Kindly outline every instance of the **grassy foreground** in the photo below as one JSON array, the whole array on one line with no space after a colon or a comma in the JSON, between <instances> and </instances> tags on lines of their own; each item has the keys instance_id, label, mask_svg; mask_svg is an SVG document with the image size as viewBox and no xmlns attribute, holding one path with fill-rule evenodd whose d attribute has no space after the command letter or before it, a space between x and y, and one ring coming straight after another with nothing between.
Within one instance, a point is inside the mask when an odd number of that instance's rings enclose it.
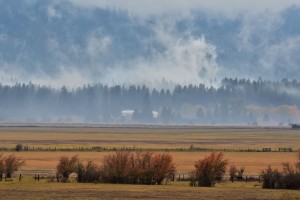
<instances>
[{"instance_id":1,"label":"grassy foreground","mask_svg":"<svg viewBox=\"0 0 300 200\"><path fill-rule=\"evenodd\" d=\"M31 179L25 179L21 182L16 181L12 182L0 182L0 199L21 199L25 200L30 199L70 199L74 200L85 199L183 199L224 200L234 199L239 200L255 200L253 199L262 200L293 200L300 199L300 191L274 190L265 190L257 183L230 183L228 182L220 184L213 188L189 187L187 182L179 182L171 183L168 185L155 186L135 185L124 185L102 184L57 183L49 183L44 180L39 182L35 182Z\"/></svg>"}]
</instances>

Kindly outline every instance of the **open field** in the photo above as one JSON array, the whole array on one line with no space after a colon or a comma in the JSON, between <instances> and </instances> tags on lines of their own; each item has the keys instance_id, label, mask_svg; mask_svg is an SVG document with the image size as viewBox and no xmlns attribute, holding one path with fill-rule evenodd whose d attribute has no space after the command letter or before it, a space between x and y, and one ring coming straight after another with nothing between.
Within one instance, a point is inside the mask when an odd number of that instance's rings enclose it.
<instances>
[{"instance_id":1,"label":"open field","mask_svg":"<svg viewBox=\"0 0 300 200\"><path fill-rule=\"evenodd\" d=\"M285 128L275 128L269 127L265 128L235 127L158 127L154 126L128 127L117 126L115 127L0 127L0 147L13 147L19 143L30 146L39 147L49 147L54 148L67 147L71 148L76 147L91 147L95 146L110 147L123 147L150 148L188 148L192 145L203 148L234 148L238 149L257 148L262 148L266 147L273 148L287 148L300 149L300 130Z\"/></svg>"},{"instance_id":2,"label":"open field","mask_svg":"<svg viewBox=\"0 0 300 200\"><path fill-rule=\"evenodd\" d=\"M212 188L189 187L187 182L176 182L169 185L156 186L134 185L123 185L101 184L89 184L67 183L47 183L46 181L36 182L27 179L21 182L12 182L8 183L4 182L0 182L0 199L21 199L25 200L30 199L71 199L75 200L84 199L181 199L226 200L230 199L241 200L287 200L283 197L293 197L292 200L300 200L300 191L274 190L267 190L261 189L259 184L255 183L238 183L240 182L218 184L216 187Z\"/></svg>"},{"instance_id":3,"label":"open field","mask_svg":"<svg viewBox=\"0 0 300 200\"><path fill-rule=\"evenodd\" d=\"M223 154L229 159L230 163L234 164L239 167L245 166L246 170L246 175L255 175L259 174L261 170L266 168L270 164L274 167L279 167L283 161L287 161L294 162L296 158L296 153L292 152L281 153L279 152L227 152ZM25 173L32 171L31 173L35 173L35 171L41 171L46 170L48 174L49 172L54 171L60 157L63 156L73 156L77 154L82 161L86 161L91 160L96 162L101 163L103 157L113 152L14 152L14 154L23 158L26 162L26 166L23 168ZM178 173L186 173L192 170L194 162L199 159L200 159L209 154L209 152L172 152L169 154L172 154L174 159Z\"/></svg>"},{"instance_id":4,"label":"open field","mask_svg":"<svg viewBox=\"0 0 300 200\"><path fill-rule=\"evenodd\" d=\"M20 143L24 145L47 148L48 147L54 148L90 147L94 146L109 147L128 147L156 149L188 148L192 145L202 148L232 148L236 149L261 148L267 147L272 148L292 148L297 151L300 147L300 130L296 130L287 128L277 128L223 127L162 127L148 126L124 127L120 126L112 127L63 127L57 126L55 127L0 127L0 146L13 148L16 144ZM279 167L283 161L288 161L293 162L297 156L294 152L225 152L225 156L234 164L239 167L244 166L249 175L257 174L269 164L275 167ZM38 171L42 170L53 171L59 159L62 155L72 156L78 154L81 160L91 160L100 163L103 157L111 152L81 152L41 151L27 152L15 152L13 153L23 158L27 164L23 169L29 171ZM189 172L193 167L195 161L209 154L208 152L185 152L171 151L179 173L184 173ZM6 154L12 152L5 152Z\"/></svg>"},{"instance_id":5,"label":"open field","mask_svg":"<svg viewBox=\"0 0 300 200\"><path fill-rule=\"evenodd\" d=\"M263 190L258 182L239 182L231 183L227 181L212 188L195 188L189 187L188 182L172 182L168 185L156 186L134 185L91 184L65 183L49 183L45 180L35 183L32 177L36 174L43 176L54 175L56 166L60 157L78 155L81 161L87 161L92 160L100 164L104 156L114 152L103 151L99 152L93 151L77 151L72 148L88 148L96 146L111 148L133 147L152 150L158 152L168 151L173 157L178 173L187 173L192 169L195 161L209 154L211 152L192 151L188 150L191 145L197 148L230 149L255 149L270 148L274 149L283 148L293 148L294 151L300 149L300 131L286 128L260 128L238 127L151 127L146 126L136 127L57 127L0 127L0 147L13 148L18 144L36 148L41 147L45 150L47 148L57 148L57 151L24 151L18 152L4 151L4 155L13 153L26 161L26 165L15 176L22 172L24 179L19 183L16 177L13 182L0 182L0 199L91 199L196 199L211 200L216 199L271 200L300 199L300 191L272 190ZM225 156L230 162L238 167L246 167L245 176L256 176L270 164L274 167L280 167L281 163L285 161L294 162L296 158L296 152L248 152L226 151ZM73 151L60 151L59 148L69 148ZM186 149L182 151L173 150L177 148Z\"/></svg>"}]
</instances>

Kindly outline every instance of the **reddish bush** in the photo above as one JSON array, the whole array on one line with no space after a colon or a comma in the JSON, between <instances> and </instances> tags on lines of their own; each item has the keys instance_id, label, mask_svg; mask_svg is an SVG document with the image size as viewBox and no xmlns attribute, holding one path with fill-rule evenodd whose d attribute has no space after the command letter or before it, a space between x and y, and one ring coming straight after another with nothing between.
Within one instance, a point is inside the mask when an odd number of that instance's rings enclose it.
<instances>
[{"instance_id":1,"label":"reddish bush","mask_svg":"<svg viewBox=\"0 0 300 200\"><path fill-rule=\"evenodd\" d=\"M153 167L153 176L154 180L158 185L161 184L164 179L172 177L176 170L175 168L175 164L173 163L173 159L171 155L169 154L163 153L165 154L158 154L154 155L152 159Z\"/></svg>"},{"instance_id":2,"label":"reddish bush","mask_svg":"<svg viewBox=\"0 0 300 200\"><path fill-rule=\"evenodd\" d=\"M148 152L144 153L137 152L136 154L132 154L131 158L131 162L134 163L134 164L131 169L132 173L131 172L133 183L146 184L153 184L155 183L153 179L154 174L153 169L153 165L152 161L153 153Z\"/></svg>"},{"instance_id":3,"label":"reddish bush","mask_svg":"<svg viewBox=\"0 0 300 200\"><path fill-rule=\"evenodd\" d=\"M122 183L145 184L161 184L164 179L167 178L175 173L175 166L173 162L172 156L168 154L161 154L143 153L137 152L139 153L120 152L116 152L115 154L104 157L103 164L101 170L101 174L104 182L115 183Z\"/></svg>"},{"instance_id":4,"label":"reddish bush","mask_svg":"<svg viewBox=\"0 0 300 200\"><path fill-rule=\"evenodd\" d=\"M226 171L226 168L228 164L228 160L223 158L224 157L223 153L219 153L213 152L212 154L208 156L203 159L196 162L195 165L195 169L191 174L195 175L191 179L191 185L196 185L193 183L197 183L198 186L203 186L210 187L215 185L215 183L223 181L223 177Z\"/></svg>"},{"instance_id":5,"label":"reddish bush","mask_svg":"<svg viewBox=\"0 0 300 200\"><path fill-rule=\"evenodd\" d=\"M103 160L103 165L101 169L101 174L104 181L104 182L115 183L126 183L129 175L129 172L132 171L130 167L130 158L131 154L128 152L117 152L114 154L105 156Z\"/></svg>"}]
</instances>

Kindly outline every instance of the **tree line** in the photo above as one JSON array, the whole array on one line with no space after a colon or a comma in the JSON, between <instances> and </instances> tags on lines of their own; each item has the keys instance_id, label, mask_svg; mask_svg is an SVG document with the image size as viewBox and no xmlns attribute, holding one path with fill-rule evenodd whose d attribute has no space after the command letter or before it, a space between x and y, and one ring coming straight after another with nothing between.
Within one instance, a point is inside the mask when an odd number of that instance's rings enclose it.
<instances>
[{"instance_id":1,"label":"tree line","mask_svg":"<svg viewBox=\"0 0 300 200\"><path fill-rule=\"evenodd\" d=\"M300 105L299 99L300 95L300 83L295 80L284 79L280 81L265 81L260 79L255 81L251 81L247 79L238 79L224 78L219 86L207 86L203 84L195 85L177 85L172 89L160 89L150 88L145 85L134 85L126 86L120 85L110 86L101 84L85 85L81 87L70 89L64 87L57 89L46 86L35 85L31 83L27 84L4 85L0 85L0 121L47 122L79 122L102 123L134 123L179 124L211 124L222 123L251 124L255 125L259 123L288 123L300 120L300 114L298 109Z\"/></svg>"}]
</instances>

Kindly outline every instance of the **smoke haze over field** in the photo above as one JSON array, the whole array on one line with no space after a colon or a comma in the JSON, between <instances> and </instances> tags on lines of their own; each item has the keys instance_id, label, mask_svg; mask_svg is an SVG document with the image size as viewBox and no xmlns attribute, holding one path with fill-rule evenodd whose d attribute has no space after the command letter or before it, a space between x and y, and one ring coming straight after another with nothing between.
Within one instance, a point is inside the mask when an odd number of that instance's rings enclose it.
<instances>
[{"instance_id":1,"label":"smoke haze over field","mask_svg":"<svg viewBox=\"0 0 300 200\"><path fill-rule=\"evenodd\" d=\"M31 0L21 1L13 0L0 2L0 81L5 84L13 84L17 82L30 82L48 85L59 88L65 85L71 88L81 86L86 83L125 84L145 84L161 88L163 83L192 84L204 83L209 84L215 84L225 77L243 77L254 79L260 77L264 79L279 80L283 78L298 79L300 60L298 54L300 50L300 3L296 1L272 1L268 0L258 1L240 1L236 0L224 1L213 0L209 1L199 0L181 1L177 0L149 1L118 0L114 1L76 0L66 0L62 1L50 0L41 1Z\"/></svg>"}]
</instances>

